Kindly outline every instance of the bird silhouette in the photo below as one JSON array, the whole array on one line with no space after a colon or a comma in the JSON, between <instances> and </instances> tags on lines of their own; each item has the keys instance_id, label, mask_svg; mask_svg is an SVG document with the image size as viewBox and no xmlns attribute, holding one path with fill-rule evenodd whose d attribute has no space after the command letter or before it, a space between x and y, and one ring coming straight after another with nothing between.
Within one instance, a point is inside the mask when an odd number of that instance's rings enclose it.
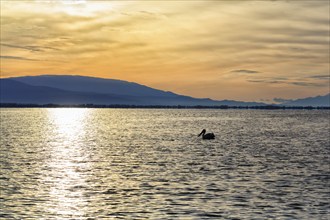
<instances>
[{"instance_id":1,"label":"bird silhouette","mask_svg":"<svg viewBox=\"0 0 330 220\"><path fill-rule=\"evenodd\" d=\"M202 138L205 139L215 139L215 135L212 133L206 133L206 129L201 130L203 131L198 135L198 137L202 135Z\"/></svg>"}]
</instances>

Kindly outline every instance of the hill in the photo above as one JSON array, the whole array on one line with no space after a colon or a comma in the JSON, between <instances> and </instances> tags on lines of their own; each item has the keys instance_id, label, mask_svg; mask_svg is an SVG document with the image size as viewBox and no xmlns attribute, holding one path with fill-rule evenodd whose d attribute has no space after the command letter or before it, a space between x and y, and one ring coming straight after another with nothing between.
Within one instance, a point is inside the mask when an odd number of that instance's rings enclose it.
<instances>
[{"instance_id":1,"label":"hill","mask_svg":"<svg viewBox=\"0 0 330 220\"><path fill-rule=\"evenodd\" d=\"M298 99L290 101L283 103L283 105L288 106L312 106L314 107L319 106L321 107L330 106L330 92L329 94L322 96L311 97L300 99Z\"/></svg>"},{"instance_id":2,"label":"hill","mask_svg":"<svg viewBox=\"0 0 330 220\"><path fill-rule=\"evenodd\" d=\"M108 94L143 96L171 97L176 97L177 95L173 93L155 89L146 86L131 82L120 80L99 78L93 77L82 76L72 75L43 75L41 76L31 76L11 78L12 79L24 83L35 86L45 86L70 91L91 93Z\"/></svg>"},{"instance_id":3,"label":"hill","mask_svg":"<svg viewBox=\"0 0 330 220\"><path fill-rule=\"evenodd\" d=\"M1 103L23 103L46 104L50 103L57 104L103 104L108 105L115 104L138 105L177 105L194 106L198 105L211 106L219 106L223 105L236 106L248 106L265 105L264 103L232 101L230 100L218 101L207 98L203 99L180 95L174 93L151 88L146 86L135 83L119 80L80 76L54 75L46 75L42 76L31 76L0 79L1 86L0 91L1 91L0 100Z\"/></svg>"},{"instance_id":4,"label":"hill","mask_svg":"<svg viewBox=\"0 0 330 220\"><path fill-rule=\"evenodd\" d=\"M88 103L101 104L105 103L114 104L124 104L129 102L134 104L134 100L121 96L101 94L67 91L55 88L48 87L44 86L34 86L13 80L9 79L0 79L0 103L21 103L46 104L50 103L57 104L83 104Z\"/></svg>"},{"instance_id":5,"label":"hill","mask_svg":"<svg viewBox=\"0 0 330 220\"><path fill-rule=\"evenodd\" d=\"M230 100L225 100L219 101L206 98L203 99L180 95L172 92L159 90L143 85L137 83L120 80L71 75L43 75L41 76L29 76L0 79L0 103L42 104L61 104L59 105L82 104L111 105L117 104L122 105L151 105L174 106L178 105L189 106L195 106L199 105L204 106L244 106L248 107L255 106L265 106L266 104L258 102L245 102ZM330 107L330 93L322 96L311 97L284 102L280 106L297 106Z\"/></svg>"}]
</instances>

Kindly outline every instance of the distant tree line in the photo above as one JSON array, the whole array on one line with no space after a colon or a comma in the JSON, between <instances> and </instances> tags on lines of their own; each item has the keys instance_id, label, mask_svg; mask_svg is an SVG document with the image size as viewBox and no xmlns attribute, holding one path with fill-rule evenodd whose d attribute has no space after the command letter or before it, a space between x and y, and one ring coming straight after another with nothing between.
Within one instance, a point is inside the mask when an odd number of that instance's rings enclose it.
<instances>
[{"instance_id":1,"label":"distant tree line","mask_svg":"<svg viewBox=\"0 0 330 220\"><path fill-rule=\"evenodd\" d=\"M306 109L311 110L315 109L324 110L330 110L330 106L323 107L323 106L318 107L308 106L286 106L276 105L254 106L230 106L226 105L216 106L206 106L198 105L194 106L176 105L135 105L113 104L109 105L87 104L65 105L59 104L31 104L9 103L0 103L0 108L129 108L160 109L261 109L268 110L301 109Z\"/></svg>"}]
</instances>

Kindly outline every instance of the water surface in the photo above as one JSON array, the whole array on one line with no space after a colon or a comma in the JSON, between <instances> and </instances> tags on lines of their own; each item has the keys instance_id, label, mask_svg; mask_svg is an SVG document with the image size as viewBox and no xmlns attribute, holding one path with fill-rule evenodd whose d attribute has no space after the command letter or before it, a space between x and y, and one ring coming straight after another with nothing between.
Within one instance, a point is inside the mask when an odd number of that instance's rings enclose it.
<instances>
[{"instance_id":1,"label":"water surface","mask_svg":"<svg viewBox=\"0 0 330 220\"><path fill-rule=\"evenodd\" d=\"M106 109L74 109L1 109L0 158L1 169L0 184L1 196L0 200L1 218L10 219L179 219L329 219L330 184L329 180L330 130L329 111L257 110L206 110ZM216 134L216 140L202 140L196 136L204 128Z\"/></svg>"}]
</instances>

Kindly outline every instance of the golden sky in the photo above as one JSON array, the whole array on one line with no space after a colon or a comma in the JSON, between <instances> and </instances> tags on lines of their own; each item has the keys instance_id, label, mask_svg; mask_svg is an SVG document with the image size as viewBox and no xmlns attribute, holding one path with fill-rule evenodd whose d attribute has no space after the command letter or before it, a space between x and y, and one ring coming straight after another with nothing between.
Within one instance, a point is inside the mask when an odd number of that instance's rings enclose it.
<instances>
[{"instance_id":1,"label":"golden sky","mask_svg":"<svg viewBox=\"0 0 330 220\"><path fill-rule=\"evenodd\" d=\"M132 81L155 88L196 97L207 97L220 100L227 99L250 101L270 101L274 98L300 98L310 96L323 95L329 92L329 36L330 32L329 21L330 1L326 0L240 1L236 0L202 1L110 1L76 0L1 0L1 77L50 74L83 75Z\"/></svg>"}]
</instances>

